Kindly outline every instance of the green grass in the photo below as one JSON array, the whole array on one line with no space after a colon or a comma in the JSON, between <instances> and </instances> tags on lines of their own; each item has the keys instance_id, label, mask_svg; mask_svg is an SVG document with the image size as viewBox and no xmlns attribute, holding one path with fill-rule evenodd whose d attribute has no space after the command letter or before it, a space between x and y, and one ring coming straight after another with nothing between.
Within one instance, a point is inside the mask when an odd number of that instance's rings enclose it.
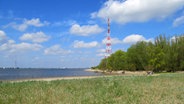
<instances>
[{"instance_id":1,"label":"green grass","mask_svg":"<svg viewBox=\"0 0 184 104\"><path fill-rule=\"evenodd\" d=\"M109 77L90 79L62 80L46 82L47 81L38 81L22 82L16 83L4 82L0 82L0 104L183 104L184 100L184 74L180 73L175 74L162 74L159 76L119 76Z\"/></svg>"}]
</instances>

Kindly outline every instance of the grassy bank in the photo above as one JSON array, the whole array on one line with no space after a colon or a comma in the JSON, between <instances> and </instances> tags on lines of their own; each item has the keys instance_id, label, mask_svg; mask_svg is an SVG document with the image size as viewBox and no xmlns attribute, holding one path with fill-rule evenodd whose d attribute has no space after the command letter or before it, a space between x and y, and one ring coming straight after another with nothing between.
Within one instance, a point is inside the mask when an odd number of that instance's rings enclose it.
<instances>
[{"instance_id":1,"label":"grassy bank","mask_svg":"<svg viewBox=\"0 0 184 104\"><path fill-rule=\"evenodd\" d=\"M158 76L119 76L89 79L62 80L46 82L48 81L39 81L21 82L17 83L3 82L0 83L0 104L111 104L115 103L120 104L182 104L184 101L184 74L180 73L175 74L162 74Z\"/></svg>"}]
</instances>

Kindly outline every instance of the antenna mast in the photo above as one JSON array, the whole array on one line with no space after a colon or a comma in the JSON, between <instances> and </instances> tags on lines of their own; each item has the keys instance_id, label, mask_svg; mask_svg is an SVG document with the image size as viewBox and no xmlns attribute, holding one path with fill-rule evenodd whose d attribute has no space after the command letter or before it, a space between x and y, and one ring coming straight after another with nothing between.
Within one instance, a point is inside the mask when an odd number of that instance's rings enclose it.
<instances>
[{"instance_id":1,"label":"antenna mast","mask_svg":"<svg viewBox=\"0 0 184 104\"><path fill-rule=\"evenodd\" d=\"M108 58L111 54L112 52L111 43L110 30L110 19L108 17L108 24L107 22L108 26L108 27L106 39L106 49L105 58Z\"/></svg>"}]
</instances>

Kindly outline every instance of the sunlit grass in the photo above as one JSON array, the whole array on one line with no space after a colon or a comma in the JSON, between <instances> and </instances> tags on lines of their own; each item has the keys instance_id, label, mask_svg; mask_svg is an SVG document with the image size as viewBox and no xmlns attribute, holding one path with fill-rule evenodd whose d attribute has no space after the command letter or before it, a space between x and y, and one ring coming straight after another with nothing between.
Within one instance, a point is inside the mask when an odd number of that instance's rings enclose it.
<instances>
[{"instance_id":1,"label":"sunlit grass","mask_svg":"<svg viewBox=\"0 0 184 104\"><path fill-rule=\"evenodd\" d=\"M182 104L184 101L184 74L162 74L158 76L119 76L109 77L90 79L83 79L67 80L49 81L51 82L41 81L21 82L17 83L3 82L0 83L0 104L115 104L113 103L122 104Z\"/></svg>"}]
</instances>

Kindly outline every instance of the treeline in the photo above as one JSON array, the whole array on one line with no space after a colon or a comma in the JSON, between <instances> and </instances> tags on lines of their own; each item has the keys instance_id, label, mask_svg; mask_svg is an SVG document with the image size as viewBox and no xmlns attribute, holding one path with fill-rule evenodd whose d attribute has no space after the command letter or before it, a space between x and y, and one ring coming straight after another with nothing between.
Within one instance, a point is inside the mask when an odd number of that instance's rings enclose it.
<instances>
[{"instance_id":1,"label":"treeline","mask_svg":"<svg viewBox=\"0 0 184 104\"><path fill-rule=\"evenodd\" d=\"M100 63L97 67L98 69L105 70L113 71L116 70L120 70L139 71L143 71L141 70L149 71L160 72L165 71L169 72L180 71L184 71L184 38L183 36L179 36L171 39L172 38L168 38L163 35L158 36L153 43L151 42L146 42L144 41L138 42L130 47L131 48L128 48L127 52L120 50L117 51L107 58L106 59L102 59Z\"/></svg>"}]
</instances>

